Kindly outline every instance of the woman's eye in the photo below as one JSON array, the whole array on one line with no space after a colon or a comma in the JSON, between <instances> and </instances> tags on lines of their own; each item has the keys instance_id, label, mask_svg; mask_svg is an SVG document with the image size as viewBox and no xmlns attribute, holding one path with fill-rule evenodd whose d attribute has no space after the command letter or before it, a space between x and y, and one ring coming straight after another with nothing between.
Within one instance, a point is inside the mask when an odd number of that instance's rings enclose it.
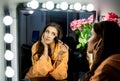
<instances>
[{"instance_id":1,"label":"woman's eye","mask_svg":"<svg viewBox=\"0 0 120 81\"><path fill-rule=\"evenodd\" d=\"M54 36L56 36L56 34L54 33L51 34Z\"/></svg>"},{"instance_id":2,"label":"woman's eye","mask_svg":"<svg viewBox=\"0 0 120 81\"><path fill-rule=\"evenodd\" d=\"M48 29L47 31L46 29L46 33L49 33Z\"/></svg>"}]
</instances>

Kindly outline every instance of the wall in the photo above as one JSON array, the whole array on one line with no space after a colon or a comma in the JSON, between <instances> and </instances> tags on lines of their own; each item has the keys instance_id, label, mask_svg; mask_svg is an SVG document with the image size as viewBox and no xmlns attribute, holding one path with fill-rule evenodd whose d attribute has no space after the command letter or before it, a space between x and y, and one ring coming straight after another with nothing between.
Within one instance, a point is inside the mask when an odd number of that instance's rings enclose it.
<instances>
[{"instance_id":1,"label":"wall","mask_svg":"<svg viewBox=\"0 0 120 81\"><path fill-rule=\"evenodd\" d=\"M100 6L100 10L101 16L103 15L107 15L108 12L113 12L117 14L119 17L120 15L120 10L119 3L120 5L120 0L100 0L99 2ZM120 24L120 19L119 22Z\"/></svg>"},{"instance_id":2,"label":"wall","mask_svg":"<svg viewBox=\"0 0 120 81\"><path fill-rule=\"evenodd\" d=\"M2 21L3 17L3 14L4 16L3 10L0 4L0 23L1 21L0 26L0 39L1 37L0 44L0 77L1 75L0 80L3 81L5 80L5 74L4 76L5 70L5 64L4 53L5 49L4 51L5 46L4 41L3 37L4 39L4 34L5 28L3 22L2 24L3 20Z\"/></svg>"}]
</instances>

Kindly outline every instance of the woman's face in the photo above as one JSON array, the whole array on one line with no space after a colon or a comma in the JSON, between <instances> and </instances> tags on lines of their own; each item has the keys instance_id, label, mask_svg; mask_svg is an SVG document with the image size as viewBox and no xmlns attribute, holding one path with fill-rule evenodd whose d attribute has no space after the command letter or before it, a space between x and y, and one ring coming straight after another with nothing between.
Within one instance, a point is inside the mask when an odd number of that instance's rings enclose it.
<instances>
[{"instance_id":1,"label":"woman's face","mask_svg":"<svg viewBox=\"0 0 120 81\"><path fill-rule=\"evenodd\" d=\"M55 35L56 37L58 34L58 32L56 28L52 26L48 26L45 31L44 34L44 42L47 44L55 43L54 42Z\"/></svg>"},{"instance_id":2,"label":"woman's face","mask_svg":"<svg viewBox=\"0 0 120 81\"><path fill-rule=\"evenodd\" d=\"M97 43L98 39L96 33L95 34L93 27L91 31L91 36L88 40L88 44L87 51L89 53L93 53L95 44Z\"/></svg>"}]
</instances>

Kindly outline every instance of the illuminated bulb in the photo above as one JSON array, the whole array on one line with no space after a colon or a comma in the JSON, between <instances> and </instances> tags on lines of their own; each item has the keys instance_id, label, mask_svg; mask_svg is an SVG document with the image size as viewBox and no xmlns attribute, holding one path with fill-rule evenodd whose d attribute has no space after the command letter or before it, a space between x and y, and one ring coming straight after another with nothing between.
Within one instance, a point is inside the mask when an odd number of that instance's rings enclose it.
<instances>
[{"instance_id":1,"label":"illuminated bulb","mask_svg":"<svg viewBox=\"0 0 120 81\"><path fill-rule=\"evenodd\" d=\"M11 25L13 21L13 18L10 16L5 16L3 19L3 23L6 25Z\"/></svg>"},{"instance_id":2,"label":"illuminated bulb","mask_svg":"<svg viewBox=\"0 0 120 81\"><path fill-rule=\"evenodd\" d=\"M60 8L63 10L67 10L68 8L68 3L67 2L63 2L60 4Z\"/></svg>"},{"instance_id":3,"label":"illuminated bulb","mask_svg":"<svg viewBox=\"0 0 120 81\"><path fill-rule=\"evenodd\" d=\"M92 4L88 4L86 8L88 11L93 11L94 9L94 5Z\"/></svg>"},{"instance_id":4,"label":"illuminated bulb","mask_svg":"<svg viewBox=\"0 0 120 81\"><path fill-rule=\"evenodd\" d=\"M82 8L82 10L86 10L86 5L83 5Z\"/></svg>"},{"instance_id":5,"label":"illuminated bulb","mask_svg":"<svg viewBox=\"0 0 120 81\"><path fill-rule=\"evenodd\" d=\"M54 8L54 4L53 1L50 1L46 2L46 7L48 10L52 10Z\"/></svg>"},{"instance_id":6,"label":"illuminated bulb","mask_svg":"<svg viewBox=\"0 0 120 81\"><path fill-rule=\"evenodd\" d=\"M79 10L81 9L81 4L79 3L75 3L74 5L74 9L78 11Z\"/></svg>"},{"instance_id":7,"label":"illuminated bulb","mask_svg":"<svg viewBox=\"0 0 120 81\"><path fill-rule=\"evenodd\" d=\"M4 41L7 43L12 43L13 39L13 35L8 33L6 33L4 37Z\"/></svg>"},{"instance_id":8,"label":"illuminated bulb","mask_svg":"<svg viewBox=\"0 0 120 81\"><path fill-rule=\"evenodd\" d=\"M42 5L42 8L46 8L46 4L44 2Z\"/></svg>"},{"instance_id":9,"label":"illuminated bulb","mask_svg":"<svg viewBox=\"0 0 120 81\"><path fill-rule=\"evenodd\" d=\"M74 9L72 4L71 6L70 4L69 9Z\"/></svg>"},{"instance_id":10,"label":"illuminated bulb","mask_svg":"<svg viewBox=\"0 0 120 81\"><path fill-rule=\"evenodd\" d=\"M6 50L5 55L5 57L4 55L5 59L11 61L9 60L13 60L14 56L13 52L9 50Z\"/></svg>"},{"instance_id":11,"label":"illuminated bulb","mask_svg":"<svg viewBox=\"0 0 120 81\"><path fill-rule=\"evenodd\" d=\"M30 7L31 5L30 6L31 2L27 2L27 7Z\"/></svg>"},{"instance_id":12,"label":"illuminated bulb","mask_svg":"<svg viewBox=\"0 0 120 81\"><path fill-rule=\"evenodd\" d=\"M10 78L12 78L14 75L15 74L13 69L9 66L6 67L5 75Z\"/></svg>"},{"instance_id":13,"label":"illuminated bulb","mask_svg":"<svg viewBox=\"0 0 120 81\"><path fill-rule=\"evenodd\" d=\"M29 4L32 9L37 9L39 6L39 2L36 0L32 0Z\"/></svg>"},{"instance_id":14,"label":"illuminated bulb","mask_svg":"<svg viewBox=\"0 0 120 81\"><path fill-rule=\"evenodd\" d=\"M57 8L59 9L60 8L60 4L57 4L56 7Z\"/></svg>"}]
</instances>

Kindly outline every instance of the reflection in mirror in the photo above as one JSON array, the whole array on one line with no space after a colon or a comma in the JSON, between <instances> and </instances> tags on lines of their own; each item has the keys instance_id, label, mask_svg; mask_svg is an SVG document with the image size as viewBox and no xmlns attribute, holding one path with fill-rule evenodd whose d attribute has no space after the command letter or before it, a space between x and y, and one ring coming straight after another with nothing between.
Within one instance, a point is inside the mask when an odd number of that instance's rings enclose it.
<instances>
[{"instance_id":1,"label":"reflection in mirror","mask_svg":"<svg viewBox=\"0 0 120 81\"><path fill-rule=\"evenodd\" d=\"M75 32L71 31L70 26L70 22L74 20L74 19L87 18L92 14L93 14L95 18L95 11L90 12L84 11L85 12L68 11L62 11L58 10L56 11L48 10L36 9L32 14L27 11L31 11L29 10L28 10L22 6L23 4L24 3L20 3L17 7L18 26L18 46L19 64L19 78L20 80L23 79L26 73L29 69L32 64L31 63L31 47L38 39L46 24L50 22L56 22L62 26L64 35L63 37L63 41L67 43L70 41L71 41L72 45L71 47L75 47L73 45L75 45L76 37ZM70 79L74 79L71 81L76 81L78 79L79 75L79 71L81 71L81 69L77 67L80 67L78 66L83 64L82 63L78 63L74 61L76 60L74 59L72 59L71 62L75 62L73 65L69 61L69 66L70 64L73 68L71 70L71 66L68 69L70 72L68 70L68 77L73 77ZM78 51L74 53L76 54L76 55L80 53ZM72 40L68 37L72 37L73 38ZM76 58L75 56L71 58ZM82 66L85 67L89 67L87 66ZM78 72L77 69L80 69ZM81 60L80 58L79 61Z\"/></svg>"}]
</instances>

